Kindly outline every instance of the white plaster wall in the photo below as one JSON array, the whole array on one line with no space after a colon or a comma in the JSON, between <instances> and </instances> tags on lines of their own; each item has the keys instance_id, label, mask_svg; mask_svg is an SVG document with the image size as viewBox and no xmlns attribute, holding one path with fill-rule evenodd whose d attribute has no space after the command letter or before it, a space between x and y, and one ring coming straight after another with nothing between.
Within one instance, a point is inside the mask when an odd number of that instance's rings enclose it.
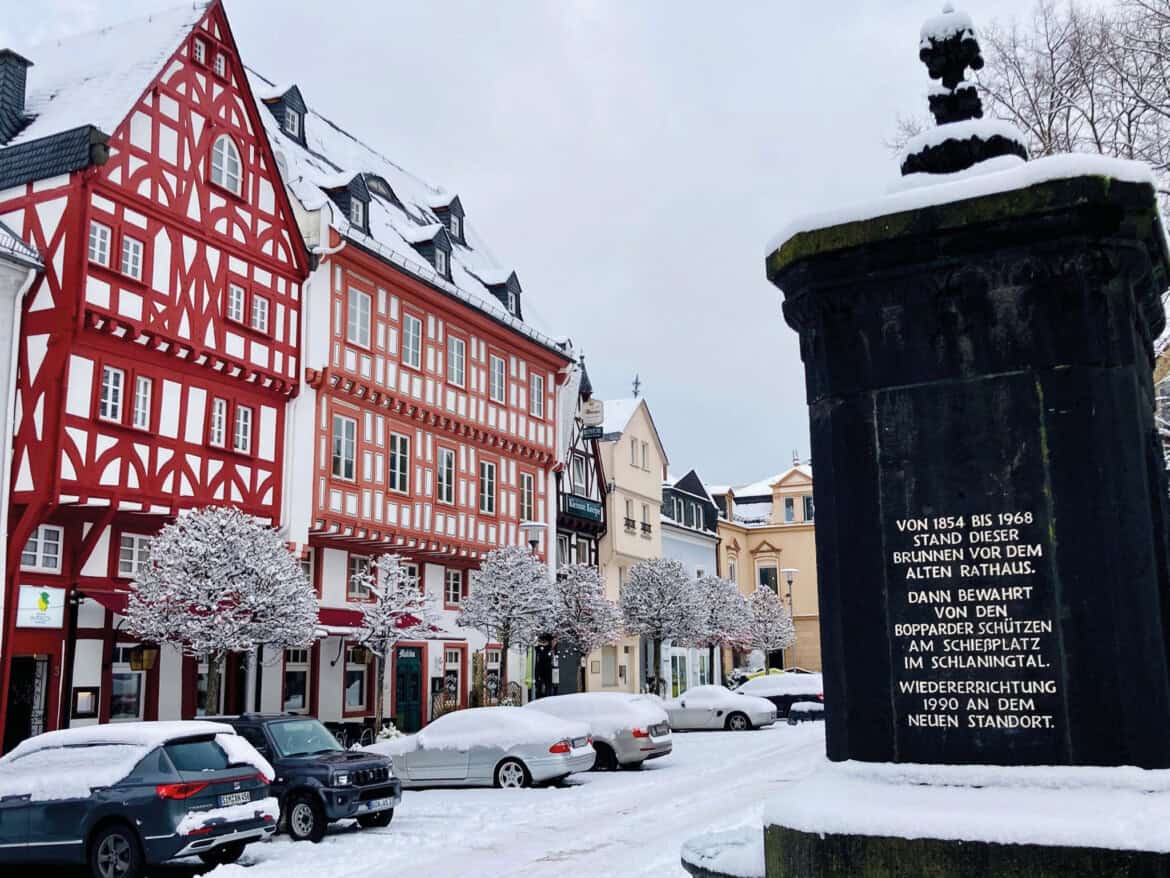
<instances>
[{"instance_id":1,"label":"white plaster wall","mask_svg":"<svg viewBox=\"0 0 1170 878\"><path fill-rule=\"evenodd\" d=\"M325 548L317 550L322 553L321 572L320 570L322 595L321 604L328 606L344 607L346 603L347 552L335 549Z\"/></svg>"},{"instance_id":2,"label":"white plaster wall","mask_svg":"<svg viewBox=\"0 0 1170 878\"><path fill-rule=\"evenodd\" d=\"M182 708L182 655L178 648L168 644L162 646L159 658L159 695L158 716L159 720L173 720L181 718Z\"/></svg>"},{"instance_id":3,"label":"white plaster wall","mask_svg":"<svg viewBox=\"0 0 1170 878\"><path fill-rule=\"evenodd\" d=\"M330 636L321 641L318 674L318 719L327 722L337 722L342 720L343 692L342 688L344 655L339 655L343 638ZM338 663L331 664L336 658Z\"/></svg>"},{"instance_id":4,"label":"white plaster wall","mask_svg":"<svg viewBox=\"0 0 1170 878\"><path fill-rule=\"evenodd\" d=\"M96 601L89 599L85 599L79 604L78 611L78 628L103 628L105 616L103 607Z\"/></svg>"},{"instance_id":5,"label":"white plaster wall","mask_svg":"<svg viewBox=\"0 0 1170 878\"><path fill-rule=\"evenodd\" d=\"M282 698L283 690L283 651L266 648L263 662L260 667L262 684L261 701L259 708L260 712L280 712L283 708Z\"/></svg>"},{"instance_id":6,"label":"white plaster wall","mask_svg":"<svg viewBox=\"0 0 1170 878\"><path fill-rule=\"evenodd\" d=\"M111 533L111 527L106 527L99 537L92 552L81 570L81 575L104 578L109 575L109 557ZM101 626L101 620L96 625Z\"/></svg>"}]
</instances>

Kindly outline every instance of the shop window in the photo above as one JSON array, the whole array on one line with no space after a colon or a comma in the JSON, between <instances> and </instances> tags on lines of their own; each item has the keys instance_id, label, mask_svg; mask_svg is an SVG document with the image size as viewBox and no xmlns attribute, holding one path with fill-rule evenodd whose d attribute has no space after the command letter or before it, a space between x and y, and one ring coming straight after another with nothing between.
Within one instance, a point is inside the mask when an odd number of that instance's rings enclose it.
<instances>
[{"instance_id":1,"label":"shop window","mask_svg":"<svg viewBox=\"0 0 1170 878\"><path fill-rule=\"evenodd\" d=\"M284 655L284 680L283 711L290 713L307 713L308 707L310 665L310 651L304 647L296 649L286 649Z\"/></svg>"}]
</instances>

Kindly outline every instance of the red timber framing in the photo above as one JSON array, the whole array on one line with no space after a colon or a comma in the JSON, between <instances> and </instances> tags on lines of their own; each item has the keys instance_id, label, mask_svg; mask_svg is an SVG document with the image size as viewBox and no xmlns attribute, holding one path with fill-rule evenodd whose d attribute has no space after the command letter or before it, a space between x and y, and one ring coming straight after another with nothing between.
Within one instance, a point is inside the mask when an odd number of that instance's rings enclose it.
<instances>
[{"instance_id":1,"label":"red timber framing","mask_svg":"<svg viewBox=\"0 0 1170 878\"><path fill-rule=\"evenodd\" d=\"M51 657L49 728L54 728L70 697L61 664L67 632L15 628L16 595L20 584L53 585L75 591L108 592L128 585L118 573L119 533L152 534L182 508L211 504L234 505L274 523L281 521L285 407L299 387L302 286L309 273L308 258L220 1L215 0L169 59L145 77L142 95L109 136L107 163L0 193L0 215L41 251L46 265L42 280L26 299L19 353L5 629L0 692L8 692L13 656L37 653ZM65 530L59 572L22 573L21 550L39 526L49 521ZM213 173L213 150L238 155L238 173ZM107 716L109 688L103 680L101 696Z\"/></svg>"},{"instance_id":2,"label":"red timber framing","mask_svg":"<svg viewBox=\"0 0 1170 878\"><path fill-rule=\"evenodd\" d=\"M526 511L534 521L547 522L555 500L556 390L568 359L351 243L322 263L332 294L331 321L310 332L329 331L328 366L307 371L307 381L317 392L316 481L310 543L367 555L395 552L413 561L466 569L475 568L484 553L500 546L527 543L519 527ZM506 400L502 403L490 399L490 357L503 357L506 371ZM460 339L465 356L462 385L448 375L449 339ZM356 296L368 296L369 330L354 333L350 310ZM528 395L533 372L543 378L543 417L535 417ZM405 351L408 319L418 320L417 367ZM543 535L536 551L547 558L548 535Z\"/></svg>"}]
</instances>

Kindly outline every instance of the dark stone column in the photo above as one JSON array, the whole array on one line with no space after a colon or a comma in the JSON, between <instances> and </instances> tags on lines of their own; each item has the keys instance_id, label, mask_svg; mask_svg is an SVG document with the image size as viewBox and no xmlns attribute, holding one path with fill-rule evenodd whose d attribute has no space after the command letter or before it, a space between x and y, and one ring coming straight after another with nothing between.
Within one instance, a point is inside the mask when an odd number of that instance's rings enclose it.
<instances>
[{"instance_id":1,"label":"dark stone column","mask_svg":"<svg viewBox=\"0 0 1170 878\"><path fill-rule=\"evenodd\" d=\"M1117 765L1170 768L1170 684L1166 474L1153 422L1152 341L1164 326L1160 299L1170 268L1151 186L1086 176L798 234L768 257L768 277L784 291L784 317L801 335L816 473L817 547L829 757L834 760L951 763Z\"/></svg>"}]
</instances>

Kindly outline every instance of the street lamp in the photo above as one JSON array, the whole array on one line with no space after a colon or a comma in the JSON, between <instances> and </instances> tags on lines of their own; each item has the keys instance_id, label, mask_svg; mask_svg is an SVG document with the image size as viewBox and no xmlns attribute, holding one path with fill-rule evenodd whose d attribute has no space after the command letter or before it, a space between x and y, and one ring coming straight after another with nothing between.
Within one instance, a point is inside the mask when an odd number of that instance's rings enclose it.
<instances>
[{"instance_id":1,"label":"street lamp","mask_svg":"<svg viewBox=\"0 0 1170 878\"><path fill-rule=\"evenodd\" d=\"M800 571L795 568L785 568L780 571L785 578L787 585L787 591L790 613L793 613L793 583L796 576Z\"/></svg>"},{"instance_id":2,"label":"street lamp","mask_svg":"<svg viewBox=\"0 0 1170 878\"><path fill-rule=\"evenodd\" d=\"M541 534L547 529L547 525L542 522L528 521L522 521L519 525L520 530L523 532L533 554L536 554L537 548L539 544Z\"/></svg>"}]
</instances>

